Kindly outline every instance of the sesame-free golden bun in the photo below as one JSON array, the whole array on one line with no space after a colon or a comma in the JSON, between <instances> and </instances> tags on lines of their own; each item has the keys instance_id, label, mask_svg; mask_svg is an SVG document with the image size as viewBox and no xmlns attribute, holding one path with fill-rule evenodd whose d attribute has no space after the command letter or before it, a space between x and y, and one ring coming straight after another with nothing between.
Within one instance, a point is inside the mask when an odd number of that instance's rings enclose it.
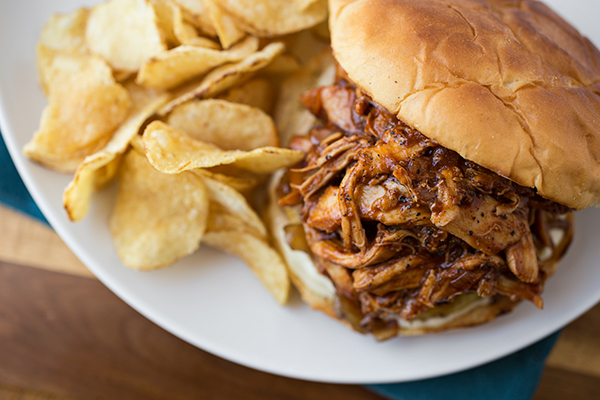
<instances>
[{"instance_id":1,"label":"sesame-free golden bun","mask_svg":"<svg viewBox=\"0 0 600 400\"><path fill-rule=\"evenodd\" d=\"M535 188L541 196L579 210L600 203L600 53L593 44L543 3L526 0L330 0L330 27L334 56L356 85L404 122L445 147L457 152L462 156L523 186Z\"/></svg>"}]
</instances>

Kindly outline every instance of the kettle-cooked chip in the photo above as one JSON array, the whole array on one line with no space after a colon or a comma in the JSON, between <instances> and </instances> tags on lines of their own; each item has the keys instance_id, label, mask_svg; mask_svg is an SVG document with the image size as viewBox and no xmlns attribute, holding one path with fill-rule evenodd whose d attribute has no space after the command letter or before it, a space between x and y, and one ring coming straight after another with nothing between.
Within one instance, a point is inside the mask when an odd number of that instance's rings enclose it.
<instances>
[{"instance_id":1,"label":"kettle-cooked chip","mask_svg":"<svg viewBox=\"0 0 600 400\"><path fill-rule=\"evenodd\" d=\"M200 35L193 24L186 22L184 15L184 11L179 6L173 5L173 33L180 44L210 48L215 49L221 49L221 46L216 42Z\"/></svg>"},{"instance_id":2,"label":"kettle-cooked chip","mask_svg":"<svg viewBox=\"0 0 600 400\"><path fill-rule=\"evenodd\" d=\"M261 181L257 176L246 171L242 174L231 175L215 171L221 169L218 167L210 169L198 169L190 170L190 172L200 176L205 176L225 184L231 187L241 193L247 193L256 187Z\"/></svg>"},{"instance_id":3,"label":"kettle-cooked chip","mask_svg":"<svg viewBox=\"0 0 600 400\"><path fill-rule=\"evenodd\" d=\"M45 95L48 96L49 94L49 86L52 79L54 60L55 56L61 51L52 49L41 44L36 45L36 64L38 77L40 85Z\"/></svg>"},{"instance_id":4,"label":"kettle-cooked chip","mask_svg":"<svg viewBox=\"0 0 600 400\"><path fill-rule=\"evenodd\" d=\"M185 19L206 34L210 36L216 36L217 34L215 28L212 24L202 0L171 0L179 5L184 13Z\"/></svg>"},{"instance_id":5,"label":"kettle-cooked chip","mask_svg":"<svg viewBox=\"0 0 600 400\"><path fill-rule=\"evenodd\" d=\"M223 51L201 47L183 45L157 55L148 60L142 65L137 78L138 84L148 87L166 89L172 88L194 77L205 73L217 66L234 61L238 61L258 50L258 39L254 37L248 37L247 39L228 50Z\"/></svg>"},{"instance_id":6,"label":"kettle-cooked chip","mask_svg":"<svg viewBox=\"0 0 600 400\"><path fill-rule=\"evenodd\" d=\"M159 114L166 115L178 105L190 100L197 98L205 98L214 97L235 85L246 78L252 73L268 65L278 55L284 51L284 44L277 42L268 45L260 51L251 54L239 62L221 66L208 73L199 85L178 96L159 111Z\"/></svg>"},{"instance_id":7,"label":"kettle-cooked chip","mask_svg":"<svg viewBox=\"0 0 600 400\"><path fill-rule=\"evenodd\" d=\"M174 174L197 168L207 168L222 165L232 165L256 173L270 173L280 168L293 166L303 158L303 152L275 147L263 147L248 152L239 150L226 151L212 144L196 140L187 134L160 121L154 121L146 127L143 136L144 148L149 161L159 171L170 174Z\"/></svg>"},{"instance_id":8,"label":"kettle-cooked chip","mask_svg":"<svg viewBox=\"0 0 600 400\"><path fill-rule=\"evenodd\" d=\"M243 38L246 34L243 30L239 28L237 22L225 11L219 6L217 0L203 0L210 19L216 31L222 46L225 50Z\"/></svg>"},{"instance_id":9,"label":"kettle-cooked chip","mask_svg":"<svg viewBox=\"0 0 600 400\"><path fill-rule=\"evenodd\" d=\"M300 69L300 63L298 59L294 55L290 54L281 54L272 61L262 72L267 75L288 75Z\"/></svg>"},{"instance_id":10,"label":"kettle-cooked chip","mask_svg":"<svg viewBox=\"0 0 600 400\"><path fill-rule=\"evenodd\" d=\"M75 53L86 54L88 51L85 39L85 32L89 10L85 8L81 8L68 14L55 14L51 16L42 30L36 48L36 63L39 80L44 93L48 95L49 90L48 86L55 55L62 52L67 53Z\"/></svg>"},{"instance_id":11,"label":"kettle-cooked chip","mask_svg":"<svg viewBox=\"0 0 600 400\"><path fill-rule=\"evenodd\" d=\"M132 113L138 112L145 108L151 104L156 102L158 98L171 97L171 95L161 90L149 88L144 87L139 85L133 80L129 80L123 84L130 96L132 104Z\"/></svg>"},{"instance_id":12,"label":"kettle-cooked chip","mask_svg":"<svg viewBox=\"0 0 600 400\"><path fill-rule=\"evenodd\" d=\"M267 79L261 78L257 78L247 81L246 83L233 87L226 92L218 96L218 98L231 102L243 104L258 108L269 114L272 112L274 103L274 87Z\"/></svg>"},{"instance_id":13,"label":"kettle-cooked chip","mask_svg":"<svg viewBox=\"0 0 600 400\"><path fill-rule=\"evenodd\" d=\"M327 20L311 28L311 33L312 33L317 36L316 37L329 43L331 39L331 33L330 33L328 21Z\"/></svg>"},{"instance_id":14,"label":"kettle-cooked chip","mask_svg":"<svg viewBox=\"0 0 600 400\"><path fill-rule=\"evenodd\" d=\"M286 266L283 261L279 253L272 248L265 239L260 238L244 230L236 229L222 229L223 223L218 220L220 214L211 214L209 221L209 227L203 239L203 243L208 245L238 256L245 262L261 281L275 299L281 305L285 305L288 299L290 290L290 282Z\"/></svg>"},{"instance_id":15,"label":"kettle-cooked chip","mask_svg":"<svg viewBox=\"0 0 600 400\"><path fill-rule=\"evenodd\" d=\"M275 110L275 119L279 133L282 145L287 146L294 135L306 134L313 125L315 121L315 117L302 104L299 100L301 94L314 87L329 85L333 83L335 78L335 63L330 51L326 49L312 60L303 68L285 80L281 86L280 95Z\"/></svg>"},{"instance_id":16,"label":"kettle-cooked chip","mask_svg":"<svg viewBox=\"0 0 600 400\"><path fill-rule=\"evenodd\" d=\"M134 99L134 110L132 114L117 130L109 142L102 150L87 157L78 168L73 179L66 188L63 195L63 205L71 221L78 221L84 218L88 211L92 195L99 183L106 184L107 177L98 176L101 169L114 161L118 156L126 151L132 138L137 135L140 129L149 117L155 113L158 108L168 100L168 94L154 94L154 98L150 100L144 97L140 93L136 93ZM142 91L138 89L133 93ZM102 182L97 181L102 178Z\"/></svg>"},{"instance_id":17,"label":"kettle-cooked chip","mask_svg":"<svg viewBox=\"0 0 600 400\"><path fill-rule=\"evenodd\" d=\"M80 8L68 14L53 14L46 23L40 34L38 44L51 49L64 51L85 53L88 50L85 42L85 32L89 9L84 8Z\"/></svg>"},{"instance_id":18,"label":"kettle-cooked chip","mask_svg":"<svg viewBox=\"0 0 600 400\"><path fill-rule=\"evenodd\" d=\"M267 239L267 231L263 222L258 215L252 208L247 201L245 197L233 188L224 183L212 179L207 176L203 176L202 178L208 193L210 201L219 205L219 210L228 214L235 216L241 223L247 231L253 233L256 237ZM222 224L220 227L223 228Z\"/></svg>"},{"instance_id":19,"label":"kettle-cooked chip","mask_svg":"<svg viewBox=\"0 0 600 400\"><path fill-rule=\"evenodd\" d=\"M124 83L128 80L133 76L135 75L135 72L129 71L117 70L113 70L113 75L116 81L120 83Z\"/></svg>"},{"instance_id":20,"label":"kettle-cooked chip","mask_svg":"<svg viewBox=\"0 0 600 400\"><path fill-rule=\"evenodd\" d=\"M86 156L93 154L106 144L114 131L128 116L130 104L130 98L125 88L114 81L110 67L99 57L72 53L58 53L52 59L48 80L49 96L49 105L44 109L39 129L31 140L24 148L24 153L30 158L58 171L73 172Z\"/></svg>"},{"instance_id":21,"label":"kettle-cooked chip","mask_svg":"<svg viewBox=\"0 0 600 400\"><path fill-rule=\"evenodd\" d=\"M295 2L300 10L304 10L309 7L318 0L292 0L290 1Z\"/></svg>"},{"instance_id":22,"label":"kettle-cooked chip","mask_svg":"<svg viewBox=\"0 0 600 400\"><path fill-rule=\"evenodd\" d=\"M271 117L259 109L242 104L238 104L216 99L209 99L205 100L194 100L183 104L174 109L169 116L167 122L173 127L184 131L189 135L196 139L214 144L225 150L244 150L248 151L256 148L270 146L279 146L279 141L275 125Z\"/></svg>"},{"instance_id":23,"label":"kettle-cooked chip","mask_svg":"<svg viewBox=\"0 0 600 400\"><path fill-rule=\"evenodd\" d=\"M96 170L94 174L94 191L98 191L111 183L114 179L118 172L119 166L121 161L123 157L123 154L118 154L114 159L102 167Z\"/></svg>"},{"instance_id":24,"label":"kettle-cooked chip","mask_svg":"<svg viewBox=\"0 0 600 400\"><path fill-rule=\"evenodd\" d=\"M174 14L178 6L168 0L150 0L150 2L154 7L158 20L159 26L165 37L166 42L171 48L180 44L174 32Z\"/></svg>"},{"instance_id":25,"label":"kettle-cooked chip","mask_svg":"<svg viewBox=\"0 0 600 400\"><path fill-rule=\"evenodd\" d=\"M52 16L42 31L36 51L40 83L50 102L42 114L39 130L22 151L30 158L56 170L76 173L63 194L64 206L71 221L81 220L88 212L94 192L111 182L118 173L120 178L117 196L109 221L109 227L117 253L126 266L140 270L151 270L166 266L195 251L202 242L238 256L246 262L278 302L283 305L289 297L290 281L283 257L272 247L265 223L248 201L257 199L254 189L268 179L268 174L281 168L293 166L303 158L302 152L278 147L280 140L271 114L276 97L276 87L314 55L320 43L305 41L302 33L286 35L325 21L326 0L107 0L91 9L82 8L69 14Z\"/></svg>"},{"instance_id":26,"label":"kettle-cooked chip","mask_svg":"<svg viewBox=\"0 0 600 400\"><path fill-rule=\"evenodd\" d=\"M118 255L127 267L142 270L149 270L167 266L197 249L206 230L209 207L208 195L201 178L193 174L185 173L174 175L167 175L155 170L147 161L145 157L132 149L125 156L120 174L119 189L115 205L110 217L109 226Z\"/></svg>"},{"instance_id":27,"label":"kettle-cooked chip","mask_svg":"<svg viewBox=\"0 0 600 400\"><path fill-rule=\"evenodd\" d=\"M244 29L248 32L265 37L269 37L288 34L309 28L323 21L327 18L327 0L322 0L306 1L302 2L286 0L220 0L220 5L244 24Z\"/></svg>"},{"instance_id":28,"label":"kettle-cooked chip","mask_svg":"<svg viewBox=\"0 0 600 400\"><path fill-rule=\"evenodd\" d=\"M294 57L301 66L307 66L312 60L327 49L331 55L330 41L320 37L315 30L316 27L310 30L306 30L290 35L288 35L282 40L286 47L286 53Z\"/></svg>"},{"instance_id":29,"label":"kettle-cooked chip","mask_svg":"<svg viewBox=\"0 0 600 400\"><path fill-rule=\"evenodd\" d=\"M158 18L153 6L148 0L111 0L93 7L90 13L87 24L86 35L87 45L91 51L105 59L113 69L134 72L138 70L144 61L167 49L164 35L159 26Z\"/></svg>"}]
</instances>

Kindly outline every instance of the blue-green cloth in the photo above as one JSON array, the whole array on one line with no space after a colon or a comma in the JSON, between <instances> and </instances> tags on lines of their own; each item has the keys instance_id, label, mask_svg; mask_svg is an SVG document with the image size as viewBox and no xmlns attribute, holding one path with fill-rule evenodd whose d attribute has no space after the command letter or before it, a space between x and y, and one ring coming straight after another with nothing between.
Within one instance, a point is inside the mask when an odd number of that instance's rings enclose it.
<instances>
[{"instance_id":1,"label":"blue-green cloth","mask_svg":"<svg viewBox=\"0 0 600 400\"><path fill-rule=\"evenodd\" d=\"M0 133L0 203L22 212L38 220L49 224L35 203L20 177L7 149Z\"/></svg>"},{"instance_id":2,"label":"blue-green cloth","mask_svg":"<svg viewBox=\"0 0 600 400\"><path fill-rule=\"evenodd\" d=\"M461 372L436 378L411 382L392 384L372 385L368 387L378 393L391 399L406 400L530 400L534 394L544 368L545 361L561 332L557 332L544 339L520 351L488 364Z\"/></svg>"},{"instance_id":3,"label":"blue-green cloth","mask_svg":"<svg viewBox=\"0 0 600 400\"><path fill-rule=\"evenodd\" d=\"M528 400L533 396L543 369L545 360L558 337L559 333L556 333L525 349L489 364L458 373L437 378L405 383L374 385L367 386L372 390L391 399L406 400L513 400ZM3 140L0 135L0 202L46 223L48 223L34 202L22 181L11 159Z\"/></svg>"}]
</instances>

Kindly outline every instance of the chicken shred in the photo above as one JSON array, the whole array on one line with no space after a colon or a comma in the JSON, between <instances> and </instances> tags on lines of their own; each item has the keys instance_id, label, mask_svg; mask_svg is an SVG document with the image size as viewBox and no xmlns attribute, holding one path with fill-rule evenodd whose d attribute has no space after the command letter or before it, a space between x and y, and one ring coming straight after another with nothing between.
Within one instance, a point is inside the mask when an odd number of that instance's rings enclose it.
<instances>
[{"instance_id":1,"label":"chicken shred","mask_svg":"<svg viewBox=\"0 0 600 400\"><path fill-rule=\"evenodd\" d=\"M538 257L542 248L551 249L551 261L556 261L564 253L572 235L568 208L539 197L534 190L520 186L480 166L441 146L405 124L359 90L340 73L335 85L311 90L303 96L304 103L320 121L308 137L294 139L291 146L307 153L303 164L288 172L289 183L280 199L280 205L301 205L305 231L310 248L324 271L332 280L348 308L343 312L349 320L360 321L360 329L369 331L378 326L390 327L390 314L409 320L440 304L446 304L461 294L476 293L482 297L507 296L513 300L529 300L541 308L543 303L541 297L544 281L551 272ZM561 229L565 234L562 243L550 242L549 229Z\"/></svg>"}]
</instances>

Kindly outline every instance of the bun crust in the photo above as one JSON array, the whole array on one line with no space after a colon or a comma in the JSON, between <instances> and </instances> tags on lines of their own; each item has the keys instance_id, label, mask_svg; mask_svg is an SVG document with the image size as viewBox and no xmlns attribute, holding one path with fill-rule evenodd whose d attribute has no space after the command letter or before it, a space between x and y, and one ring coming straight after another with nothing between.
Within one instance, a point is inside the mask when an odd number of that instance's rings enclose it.
<instances>
[{"instance_id":1,"label":"bun crust","mask_svg":"<svg viewBox=\"0 0 600 400\"><path fill-rule=\"evenodd\" d=\"M334 55L353 81L377 102L425 135L466 158L524 186L535 188L541 196L576 209L600 204L600 52L589 41L545 5L536 1L518 0L330 0L330 25Z\"/></svg>"}]
</instances>

